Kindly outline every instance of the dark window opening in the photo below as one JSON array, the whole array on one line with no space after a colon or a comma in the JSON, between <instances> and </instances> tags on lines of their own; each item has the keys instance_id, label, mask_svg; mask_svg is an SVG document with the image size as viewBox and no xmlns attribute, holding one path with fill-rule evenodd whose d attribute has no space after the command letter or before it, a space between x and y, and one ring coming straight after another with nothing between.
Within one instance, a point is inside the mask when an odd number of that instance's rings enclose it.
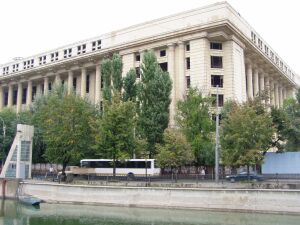
<instances>
[{"instance_id":1,"label":"dark window opening","mask_svg":"<svg viewBox=\"0 0 300 225\"><path fill-rule=\"evenodd\" d=\"M48 90L52 90L52 83L50 81L48 84Z\"/></svg>"},{"instance_id":2,"label":"dark window opening","mask_svg":"<svg viewBox=\"0 0 300 225\"><path fill-rule=\"evenodd\" d=\"M190 88L191 84L191 81L190 76L186 76L186 87L187 89Z\"/></svg>"},{"instance_id":3,"label":"dark window opening","mask_svg":"<svg viewBox=\"0 0 300 225\"><path fill-rule=\"evenodd\" d=\"M90 77L88 74L86 77L86 93L89 93L90 89L90 86L89 88L90 84Z\"/></svg>"},{"instance_id":4,"label":"dark window opening","mask_svg":"<svg viewBox=\"0 0 300 225\"><path fill-rule=\"evenodd\" d=\"M77 84L77 78L75 78L77 77L73 78L73 89L76 90Z\"/></svg>"},{"instance_id":5,"label":"dark window opening","mask_svg":"<svg viewBox=\"0 0 300 225\"><path fill-rule=\"evenodd\" d=\"M140 78L140 67L136 67L136 77L139 78Z\"/></svg>"},{"instance_id":6,"label":"dark window opening","mask_svg":"<svg viewBox=\"0 0 300 225\"><path fill-rule=\"evenodd\" d=\"M4 95L4 105L7 106L8 104L8 92L5 92Z\"/></svg>"},{"instance_id":7,"label":"dark window opening","mask_svg":"<svg viewBox=\"0 0 300 225\"><path fill-rule=\"evenodd\" d=\"M159 64L162 70L166 72L168 71L168 63L166 62L162 63Z\"/></svg>"},{"instance_id":8,"label":"dark window opening","mask_svg":"<svg viewBox=\"0 0 300 225\"><path fill-rule=\"evenodd\" d=\"M212 42L210 44L210 49L222 50L222 43L218 43Z\"/></svg>"},{"instance_id":9,"label":"dark window opening","mask_svg":"<svg viewBox=\"0 0 300 225\"><path fill-rule=\"evenodd\" d=\"M103 111L103 101L100 101L100 111Z\"/></svg>"},{"instance_id":10,"label":"dark window opening","mask_svg":"<svg viewBox=\"0 0 300 225\"><path fill-rule=\"evenodd\" d=\"M17 104L17 100L18 92L19 91L15 90L13 92L13 105L16 105Z\"/></svg>"},{"instance_id":11,"label":"dark window opening","mask_svg":"<svg viewBox=\"0 0 300 225\"><path fill-rule=\"evenodd\" d=\"M34 86L32 88L32 99L33 101L36 96L37 92L37 88L38 87Z\"/></svg>"},{"instance_id":12,"label":"dark window opening","mask_svg":"<svg viewBox=\"0 0 300 225\"><path fill-rule=\"evenodd\" d=\"M217 84L221 89L223 86L223 76L221 75L211 75L211 86L213 87L217 87Z\"/></svg>"},{"instance_id":13,"label":"dark window opening","mask_svg":"<svg viewBox=\"0 0 300 225\"><path fill-rule=\"evenodd\" d=\"M190 51L190 44L187 44L186 47L186 51Z\"/></svg>"},{"instance_id":14,"label":"dark window opening","mask_svg":"<svg viewBox=\"0 0 300 225\"><path fill-rule=\"evenodd\" d=\"M140 62L140 54L138 54L135 56L135 60L138 62Z\"/></svg>"},{"instance_id":15,"label":"dark window opening","mask_svg":"<svg viewBox=\"0 0 300 225\"><path fill-rule=\"evenodd\" d=\"M22 97L22 104L26 104L27 90L27 88L23 88Z\"/></svg>"},{"instance_id":16,"label":"dark window opening","mask_svg":"<svg viewBox=\"0 0 300 225\"><path fill-rule=\"evenodd\" d=\"M189 70L190 68L190 57L186 58L186 69Z\"/></svg>"},{"instance_id":17,"label":"dark window opening","mask_svg":"<svg viewBox=\"0 0 300 225\"><path fill-rule=\"evenodd\" d=\"M101 78L101 90L104 86L104 81L102 75Z\"/></svg>"},{"instance_id":18,"label":"dark window opening","mask_svg":"<svg viewBox=\"0 0 300 225\"><path fill-rule=\"evenodd\" d=\"M222 59L222 57L220 56L211 56L211 68L223 68Z\"/></svg>"},{"instance_id":19,"label":"dark window opening","mask_svg":"<svg viewBox=\"0 0 300 225\"><path fill-rule=\"evenodd\" d=\"M160 53L160 57L165 57L166 55L166 50L161 50Z\"/></svg>"},{"instance_id":20,"label":"dark window opening","mask_svg":"<svg viewBox=\"0 0 300 225\"><path fill-rule=\"evenodd\" d=\"M218 106L221 107L223 106L224 102L224 96L221 94L219 94L219 100L218 98L219 103ZM213 99L212 106L215 107L216 107L216 94L212 94Z\"/></svg>"}]
</instances>

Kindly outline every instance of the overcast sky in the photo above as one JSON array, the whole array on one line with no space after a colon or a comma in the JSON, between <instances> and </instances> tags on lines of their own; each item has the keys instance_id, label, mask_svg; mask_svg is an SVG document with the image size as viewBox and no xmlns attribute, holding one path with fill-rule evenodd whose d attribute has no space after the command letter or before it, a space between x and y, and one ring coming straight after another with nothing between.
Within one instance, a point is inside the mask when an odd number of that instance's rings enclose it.
<instances>
[{"instance_id":1,"label":"overcast sky","mask_svg":"<svg viewBox=\"0 0 300 225\"><path fill-rule=\"evenodd\" d=\"M0 0L0 65L9 62L15 57L25 57L46 51L81 40L98 36L104 33L154 19L217 2L219 0ZM227 0L250 24L262 37L283 59L297 74L300 74L300 59L299 55L300 49L300 0L286 0L282 1L276 0Z\"/></svg>"}]
</instances>

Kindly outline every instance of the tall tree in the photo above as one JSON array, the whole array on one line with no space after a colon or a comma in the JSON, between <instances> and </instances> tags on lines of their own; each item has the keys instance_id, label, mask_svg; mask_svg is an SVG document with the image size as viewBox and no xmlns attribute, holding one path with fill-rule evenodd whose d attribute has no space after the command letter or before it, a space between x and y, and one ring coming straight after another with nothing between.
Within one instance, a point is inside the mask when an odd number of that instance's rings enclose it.
<instances>
[{"instance_id":1,"label":"tall tree","mask_svg":"<svg viewBox=\"0 0 300 225\"><path fill-rule=\"evenodd\" d=\"M177 121L182 131L185 135L193 150L197 166L204 165L214 165L214 152L213 148L214 144L213 138L214 124L209 113L209 107L211 106L212 100L211 98L205 97L202 96L201 92L196 89L191 88L188 92L187 96L182 100L177 103Z\"/></svg>"},{"instance_id":2,"label":"tall tree","mask_svg":"<svg viewBox=\"0 0 300 225\"><path fill-rule=\"evenodd\" d=\"M104 59L101 63L101 72L103 79L103 99L110 102L111 100L112 95L111 90L112 68L112 64L110 59Z\"/></svg>"},{"instance_id":3,"label":"tall tree","mask_svg":"<svg viewBox=\"0 0 300 225\"><path fill-rule=\"evenodd\" d=\"M78 162L82 157L90 151L93 139L91 135L91 125L96 117L95 107L87 101L75 94L67 94L67 92L63 86L57 86L47 95L36 100L33 107L35 122L39 124L44 142L45 142L46 146L45 156L48 161L52 163L59 163L63 165L62 173L65 174L65 170L67 165L72 162Z\"/></svg>"},{"instance_id":4,"label":"tall tree","mask_svg":"<svg viewBox=\"0 0 300 225\"><path fill-rule=\"evenodd\" d=\"M129 71L126 75L123 80L124 93L123 94L123 100L126 101L130 100L130 101L134 102L136 101L137 93L136 76L137 78L135 69L131 68Z\"/></svg>"},{"instance_id":5,"label":"tall tree","mask_svg":"<svg viewBox=\"0 0 300 225\"><path fill-rule=\"evenodd\" d=\"M161 168L167 168L176 169L180 167L191 163L194 159L194 155L190 145L187 141L185 137L179 130L173 129L166 129L164 133L163 144L158 144L157 147L157 152L158 152L156 157L158 163Z\"/></svg>"},{"instance_id":6,"label":"tall tree","mask_svg":"<svg viewBox=\"0 0 300 225\"><path fill-rule=\"evenodd\" d=\"M222 121L221 132L222 160L225 165L230 166L247 166L248 172L250 166L254 166L262 163L264 153L269 149L275 129L273 128L272 119L269 113L258 113L257 108L256 108L246 103L242 105L236 104L234 109L232 109L230 115Z\"/></svg>"},{"instance_id":7,"label":"tall tree","mask_svg":"<svg viewBox=\"0 0 300 225\"><path fill-rule=\"evenodd\" d=\"M99 140L97 144L98 155L103 158L109 158L113 160L113 176L117 175L116 174L116 161L120 159L125 159L130 157L134 148L134 135L133 131L135 120L135 110L134 103L130 102L131 101L124 102L120 100L120 94L113 95L112 103L105 102L105 107L106 109L103 116L99 122Z\"/></svg>"},{"instance_id":8,"label":"tall tree","mask_svg":"<svg viewBox=\"0 0 300 225\"><path fill-rule=\"evenodd\" d=\"M144 54L143 63L141 73L141 81L138 88L138 98L140 102L140 106L139 115L138 125L139 131L142 137L146 139L148 144L147 149L151 158L155 153L155 145L158 143L162 143L164 130L167 128L169 121L169 106L171 101L170 96L172 88L172 83L169 74L161 69L158 63L155 55L153 51L149 51Z\"/></svg>"},{"instance_id":9,"label":"tall tree","mask_svg":"<svg viewBox=\"0 0 300 225\"><path fill-rule=\"evenodd\" d=\"M123 84L122 79L122 74L123 64L122 59L120 55L115 53L112 58L111 62L112 68L112 76L113 86L113 90L118 92L120 93L122 89Z\"/></svg>"}]
</instances>

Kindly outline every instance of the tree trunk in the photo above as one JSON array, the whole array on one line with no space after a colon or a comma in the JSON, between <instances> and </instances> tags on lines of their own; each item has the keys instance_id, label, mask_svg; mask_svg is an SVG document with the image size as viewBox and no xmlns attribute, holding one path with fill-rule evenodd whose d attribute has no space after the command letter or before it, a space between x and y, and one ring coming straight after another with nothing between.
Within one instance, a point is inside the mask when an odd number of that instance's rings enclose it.
<instances>
[{"instance_id":1,"label":"tree trunk","mask_svg":"<svg viewBox=\"0 0 300 225\"><path fill-rule=\"evenodd\" d=\"M113 159L113 178L117 177L116 176L116 159Z\"/></svg>"}]
</instances>

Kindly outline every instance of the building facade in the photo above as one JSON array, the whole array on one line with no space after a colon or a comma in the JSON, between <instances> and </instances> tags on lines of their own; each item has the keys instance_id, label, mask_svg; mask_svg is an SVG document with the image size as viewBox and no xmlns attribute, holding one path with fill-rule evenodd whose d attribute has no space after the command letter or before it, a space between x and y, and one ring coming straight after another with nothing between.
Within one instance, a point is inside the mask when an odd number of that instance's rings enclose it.
<instances>
[{"instance_id":1,"label":"building facade","mask_svg":"<svg viewBox=\"0 0 300 225\"><path fill-rule=\"evenodd\" d=\"M172 102L170 108L171 126L174 120L176 101L183 98L188 87L197 87L206 95L216 95L217 85L219 89L219 105L222 106L225 101L230 99L242 102L252 98L261 91L266 89L270 90L270 104L279 107L283 104L284 99L293 95L300 82L300 78L238 13L226 1L166 17L105 34L99 37L83 41L29 57L16 59L12 62L0 65L0 110L5 107L15 107L18 112L30 106L36 95L41 94L47 94L55 82L65 84L70 92L74 90L83 97L87 97L92 103L100 103L102 98L101 65L101 60L115 52L119 53L122 57L123 63L123 76L131 69L135 67L139 77L140 67L144 51L151 49L155 51L161 68L168 71L173 82L173 88L171 96Z\"/></svg>"}]
</instances>

